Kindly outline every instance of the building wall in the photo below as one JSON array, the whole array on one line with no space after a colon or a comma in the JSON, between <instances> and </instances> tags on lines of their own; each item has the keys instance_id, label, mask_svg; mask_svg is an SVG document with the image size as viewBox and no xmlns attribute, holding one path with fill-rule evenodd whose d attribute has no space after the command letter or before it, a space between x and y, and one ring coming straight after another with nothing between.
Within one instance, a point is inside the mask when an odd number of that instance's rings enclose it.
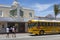
<instances>
[{"instance_id":1,"label":"building wall","mask_svg":"<svg viewBox=\"0 0 60 40\"><path fill-rule=\"evenodd\" d=\"M27 9L23 9L24 13L24 18L34 18L34 11L32 10ZM30 17L29 13L32 13L32 17Z\"/></svg>"},{"instance_id":2,"label":"building wall","mask_svg":"<svg viewBox=\"0 0 60 40\"><path fill-rule=\"evenodd\" d=\"M23 17L21 17L20 15L17 15L19 19L16 19L16 20L23 20L23 21L16 22L18 23L17 32L27 32L28 24L26 23L25 22L27 22L27 20L32 19L34 18L34 10L31 9L25 9L23 8L21 9L23 11ZM0 7L0 9L2 11L3 15L2 17L11 17L12 18L10 15L10 9L13 9L11 7ZM0 22L0 32L2 33L3 31L6 32L6 27L8 27L8 22ZM32 13L32 18L29 13ZM2 25L4 25L4 28L2 28ZM15 23L11 22L12 24L15 24ZM17 11L17 13L20 13ZM13 18L16 18L13 16ZM24 19L27 19L24 21ZM20 10L19 11L20 11ZM23 22L24 22L24 23ZM11 25L10 25L11 26ZM4 30L3 29L4 29Z\"/></svg>"},{"instance_id":3,"label":"building wall","mask_svg":"<svg viewBox=\"0 0 60 40\"><path fill-rule=\"evenodd\" d=\"M22 18L33 19L34 17L34 10L28 9L22 9L23 13L23 17L20 18ZM1 12L2 10L3 16L1 17L10 17L10 9L12 8L4 7L0 7ZM32 13L32 17L30 17L29 13Z\"/></svg>"},{"instance_id":4,"label":"building wall","mask_svg":"<svg viewBox=\"0 0 60 40\"><path fill-rule=\"evenodd\" d=\"M6 26L6 24L8 23L4 22L0 22L0 33L5 33L6 31L7 24Z\"/></svg>"},{"instance_id":5,"label":"building wall","mask_svg":"<svg viewBox=\"0 0 60 40\"><path fill-rule=\"evenodd\" d=\"M3 16L1 17L9 17L10 8L7 8L4 7L0 8L1 12L2 10Z\"/></svg>"},{"instance_id":6,"label":"building wall","mask_svg":"<svg viewBox=\"0 0 60 40\"><path fill-rule=\"evenodd\" d=\"M22 9L23 13L23 16L24 22L28 22L28 20L34 19L34 10L30 9ZM30 17L29 13L32 13L32 17Z\"/></svg>"}]
</instances>

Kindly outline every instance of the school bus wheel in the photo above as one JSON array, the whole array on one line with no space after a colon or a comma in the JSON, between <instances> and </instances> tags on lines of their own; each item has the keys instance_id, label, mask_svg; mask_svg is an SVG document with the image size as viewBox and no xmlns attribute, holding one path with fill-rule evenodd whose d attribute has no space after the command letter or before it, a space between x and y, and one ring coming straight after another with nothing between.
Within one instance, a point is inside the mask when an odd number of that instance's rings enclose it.
<instances>
[{"instance_id":1,"label":"school bus wheel","mask_svg":"<svg viewBox=\"0 0 60 40\"><path fill-rule=\"evenodd\" d=\"M44 35L44 30L40 30L39 33L40 35Z\"/></svg>"}]
</instances>

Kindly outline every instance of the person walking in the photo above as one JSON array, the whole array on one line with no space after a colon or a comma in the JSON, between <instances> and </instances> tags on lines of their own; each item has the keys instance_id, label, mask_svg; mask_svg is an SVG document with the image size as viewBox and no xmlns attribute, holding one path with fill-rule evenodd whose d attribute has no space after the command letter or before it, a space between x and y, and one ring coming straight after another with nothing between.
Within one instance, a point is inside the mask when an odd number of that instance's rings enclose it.
<instances>
[{"instance_id":1,"label":"person walking","mask_svg":"<svg viewBox=\"0 0 60 40\"><path fill-rule=\"evenodd\" d=\"M13 33L12 37L16 37L16 29L14 25L12 28L12 33Z\"/></svg>"},{"instance_id":2,"label":"person walking","mask_svg":"<svg viewBox=\"0 0 60 40\"><path fill-rule=\"evenodd\" d=\"M7 26L6 30L7 36L5 37L9 38L9 28Z\"/></svg>"},{"instance_id":3,"label":"person walking","mask_svg":"<svg viewBox=\"0 0 60 40\"><path fill-rule=\"evenodd\" d=\"M9 31L10 31L11 34L12 32L12 28L11 26Z\"/></svg>"}]
</instances>

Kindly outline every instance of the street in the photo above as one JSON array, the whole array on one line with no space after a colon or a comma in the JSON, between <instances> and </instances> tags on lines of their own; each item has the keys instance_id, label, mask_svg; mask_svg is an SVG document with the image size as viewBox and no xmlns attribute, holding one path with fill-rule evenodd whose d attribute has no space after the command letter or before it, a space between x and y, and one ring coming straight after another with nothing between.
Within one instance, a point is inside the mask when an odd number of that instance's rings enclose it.
<instances>
[{"instance_id":1,"label":"street","mask_svg":"<svg viewBox=\"0 0 60 40\"><path fill-rule=\"evenodd\" d=\"M22 38L19 40L60 40L60 35L44 35L42 36L32 36L28 38Z\"/></svg>"},{"instance_id":2,"label":"street","mask_svg":"<svg viewBox=\"0 0 60 40\"><path fill-rule=\"evenodd\" d=\"M49 35L45 35L35 36L31 36L27 33L28 34L24 33L26 34L16 34L16 38L10 36L12 35L11 33L9 38L3 37L0 35L0 40L60 40L60 34ZM6 35L5 34L5 36L6 36Z\"/></svg>"}]
</instances>

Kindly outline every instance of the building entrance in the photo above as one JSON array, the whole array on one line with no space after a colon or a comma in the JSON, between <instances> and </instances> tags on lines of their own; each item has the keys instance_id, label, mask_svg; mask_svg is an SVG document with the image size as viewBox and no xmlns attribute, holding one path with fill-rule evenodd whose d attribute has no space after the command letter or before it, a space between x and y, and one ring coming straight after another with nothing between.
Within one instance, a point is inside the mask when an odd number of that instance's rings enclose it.
<instances>
[{"instance_id":1,"label":"building entrance","mask_svg":"<svg viewBox=\"0 0 60 40\"><path fill-rule=\"evenodd\" d=\"M16 25L14 24L16 23L10 23L9 21L8 25L9 31L11 34L12 32L11 28Z\"/></svg>"},{"instance_id":2,"label":"building entrance","mask_svg":"<svg viewBox=\"0 0 60 40\"><path fill-rule=\"evenodd\" d=\"M25 31L25 24L26 23L23 22L19 23L19 31L20 33L24 33Z\"/></svg>"},{"instance_id":3,"label":"building entrance","mask_svg":"<svg viewBox=\"0 0 60 40\"><path fill-rule=\"evenodd\" d=\"M25 31L25 23L23 22L18 23L20 22L9 22L8 25L9 28L13 27L14 25L16 29L16 33L24 33ZM11 29L10 32L11 33L12 33Z\"/></svg>"}]
</instances>

